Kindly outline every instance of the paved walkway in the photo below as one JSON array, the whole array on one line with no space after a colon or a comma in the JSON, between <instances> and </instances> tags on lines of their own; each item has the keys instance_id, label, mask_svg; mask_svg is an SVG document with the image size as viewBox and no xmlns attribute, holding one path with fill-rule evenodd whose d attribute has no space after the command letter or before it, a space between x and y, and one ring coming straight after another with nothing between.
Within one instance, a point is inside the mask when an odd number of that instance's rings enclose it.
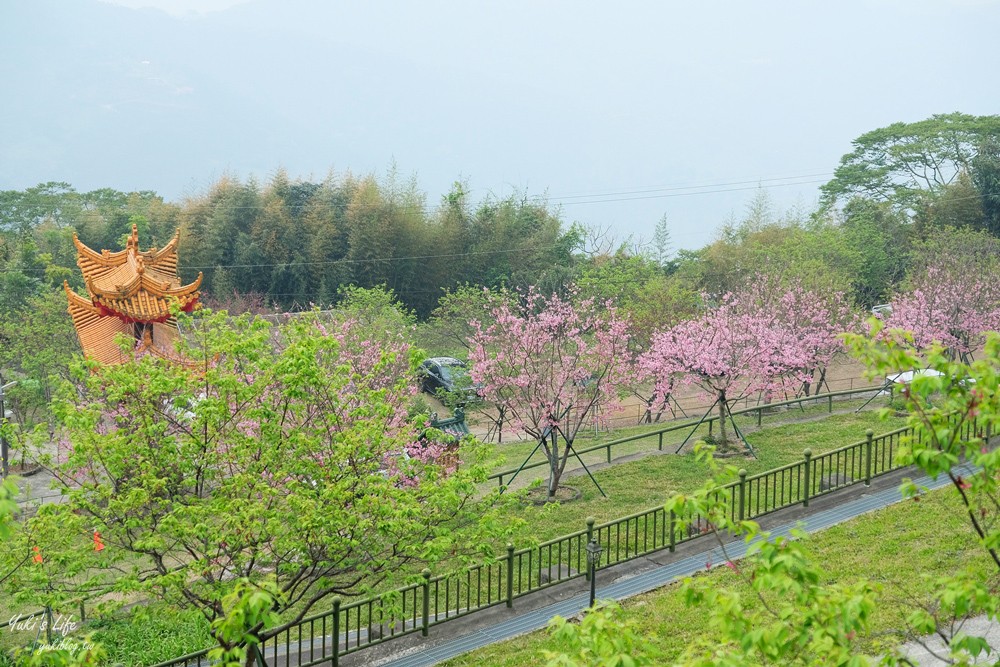
<instances>
[{"instance_id":1,"label":"paved walkway","mask_svg":"<svg viewBox=\"0 0 1000 667\"><path fill-rule=\"evenodd\" d=\"M567 599L519 614L515 608L513 616L484 628L434 641L433 635L429 642L412 648L409 655L392 657L364 663L389 667L425 667L479 648L545 627L554 615L569 617L579 613L588 607L590 593L581 593ZM723 564L726 559L720 546L711 548L641 573L602 585L600 571L597 580L597 598L602 599L623 599L650 591L706 568L706 564ZM779 525L770 529L773 535L789 536L791 530L798 527L810 532L819 531L872 511L884 508L903 499L894 483L891 488L870 492L831 508L803 516L800 520ZM740 539L724 545L729 558L738 558L745 555L748 545ZM933 489L944 486L949 482L945 476L936 481L924 477L915 480L917 484ZM920 647L912 647L914 658L922 658L921 664L936 664L932 662L924 662ZM445 636L447 626L432 628L432 633Z\"/></svg>"},{"instance_id":2,"label":"paved walkway","mask_svg":"<svg viewBox=\"0 0 1000 667\"><path fill-rule=\"evenodd\" d=\"M939 636L926 637L923 643L913 642L908 643L902 647L902 652L913 661L922 667L943 667L952 663L941 658L948 657L948 652ZM960 631L967 635L984 637L994 650L1000 649L1000 623L989 621L984 615L955 623L949 634L953 636ZM997 657L995 653L992 657L983 657L971 664L977 665L992 665Z\"/></svg>"}]
</instances>

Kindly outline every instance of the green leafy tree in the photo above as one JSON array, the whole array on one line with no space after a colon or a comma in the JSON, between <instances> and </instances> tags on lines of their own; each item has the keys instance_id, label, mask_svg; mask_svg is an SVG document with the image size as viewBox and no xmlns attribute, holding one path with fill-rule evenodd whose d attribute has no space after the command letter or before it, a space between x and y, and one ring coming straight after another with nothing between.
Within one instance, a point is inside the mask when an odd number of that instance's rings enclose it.
<instances>
[{"instance_id":1,"label":"green leafy tree","mask_svg":"<svg viewBox=\"0 0 1000 667\"><path fill-rule=\"evenodd\" d=\"M0 372L7 380L16 379L18 383L6 392L7 405L14 413L15 420L23 427L29 428L50 418L49 404L53 396L55 382L68 378L71 359L80 350L77 336L70 319L66 313L66 297L63 289L47 291L27 302L22 311L0 311Z\"/></svg>"},{"instance_id":2,"label":"green leafy tree","mask_svg":"<svg viewBox=\"0 0 1000 667\"><path fill-rule=\"evenodd\" d=\"M453 355L465 356L470 348L469 340L475 330L473 321L493 323L487 319L490 313L489 307L494 300L501 299L510 305L516 297L505 290L486 291L482 287L471 285L467 283L445 291L426 324L420 325L421 334L430 346L429 350L435 354L447 352Z\"/></svg>"},{"instance_id":3,"label":"green leafy tree","mask_svg":"<svg viewBox=\"0 0 1000 667\"><path fill-rule=\"evenodd\" d=\"M887 202L900 209L915 209L925 195L935 193L955 181L959 174L969 172L983 142L1000 136L1000 116L974 116L957 113L938 114L924 120L912 123L899 122L865 133L853 141L853 151L843 156L832 180L821 187L823 204L828 205L845 202L856 196Z\"/></svg>"},{"instance_id":4,"label":"green leafy tree","mask_svg":"<svg viewBox=\"0 0 1000 667\"><path fill-rule=\"evenodd\" d=\"M844 207L842 226L846 244L859 260L852 267L850 282L850 292L856 304L866 308L887 302L907 271L912 240L912 228L904 214L894 210L888 203L877 203L869 199L855 198Z\"/></svg>"},{"instance_id":5,"label":"green leafy tree","mask_svg":"<svg viewBox=\"0 0 1000 667\"><path fill-rule=\"evenodd\" d=\"M577 624L556 615L549 624L550 631L562 651L544 650L543 654L547 661L546 667L590 667L597 664L603 667L640 667L660 664L657 660L662 654L647 638L640 635L623 616L620 606L612 603L598 603L582 617Z\"/></svg>"},{"instance_id":6,"label":"green leafy tree","mask_svg":"<svg viewBox=\"0 0 1000 667\"><path fill-rule=\"evenodd\" d=\"M654 259L661 267L666 267L673 253L673 249L667 216L664 214L655 226L653 238L652 240Z\"/></svg>"},{"instance_id":7,"label":"green leafy tree","mask_svg":"<svg viewBox=\"0 0 1000 667\"><path fill-rule=\"evenodd\" d=\"M491 466L480 446L464 442L456 452L463 466L419 439L420 426L410 422L405 409L413 392L412 365L418 358L401 338L369 338L355 319L332 321L312 315L284 318L274 327L265 318L228 318L225 313L207 313L183 324L191 339L181 350L198 362L195 368L148 357L117 366L76 365L76 383L59 392L55 408L63 436L47 463L67 501L45 506L18 531L8 557L22 557L37 546L46 558L6 582L21 600L58 606L83 594L152 595L179 607L196 609L212 624L228 614L227 599L241 580L274 582L278 625L251 629L258 641L289 627L332 596L365 594L389 578L399 581L428 564L494 556L493 545L508 540L518 524L495 520L503 505L480 488ZM106 548L96 551L91 536L97 530ZM228 651L234 640L218 635L220 647Z\"/></svg>"},{"instance_id":8,"label":"green leafy tree","mask_svg":"<svg viewBox=\"0 0 1000 667\"><path fill-rule=\"evenodd\" d=\"M951 183L940 188L935 197L922 200L917 209L914 222L918 236L924 236L934 229L947 228L961 228L982 229L986 227L986 220L983 209L983 200L972 179L967 172L961 171Z\"/></svg>"},{"instance_id":9,"label":"green leafy tree","mask_svg":"<svg viewBox=\"0 0 1000 667\"><path fill-rule=\"evenodd\" d=\"M976 155L972 161L972 179L981 197L981 205L984 216L985 229L994 236L1000 236L1000 137L988 137L983 140Z\"/></svg>"}]
</instances>

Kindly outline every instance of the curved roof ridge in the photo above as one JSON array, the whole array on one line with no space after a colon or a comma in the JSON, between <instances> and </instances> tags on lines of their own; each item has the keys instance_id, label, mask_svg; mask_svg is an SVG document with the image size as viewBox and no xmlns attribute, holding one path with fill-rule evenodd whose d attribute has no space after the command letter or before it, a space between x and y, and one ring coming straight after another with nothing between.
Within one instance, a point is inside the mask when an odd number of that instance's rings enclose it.
<instances>
[{"instance_id":1,"label":"curved roof ridge","mask_svg":"<svg viewBox=\"0 0 1000 667\"><path fill-rule=\"evenodd\" d=\"M73 241L79 255L77 264L82 268L81 261L84 258L105 266L117 266L124 263L128 250L124 250L112 252L106 250L99 252L92 249L81 241L75 232L73 235Z\"/></svg>"},{"instance_id":2,"label":"curved roof ridge","mask_svg":"<svg viewBox=\"0 0 1000 667\"><path fill-rule=\"evenodd\" d=\"M158 249L153 248L149 250L138 253L144 257L147 262L151 267L159 261L172 254L176 260L177 249L180 237L180 230L178 227L173 236L162 248Z\"/></svg>"}]
</instances>

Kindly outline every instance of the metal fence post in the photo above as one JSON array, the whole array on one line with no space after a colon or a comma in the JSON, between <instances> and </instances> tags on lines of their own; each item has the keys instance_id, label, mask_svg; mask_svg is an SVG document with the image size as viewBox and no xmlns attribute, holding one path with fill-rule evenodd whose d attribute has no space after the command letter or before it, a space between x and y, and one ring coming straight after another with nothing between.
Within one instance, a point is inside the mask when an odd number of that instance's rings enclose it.
<instances>
[{"instance_id":1,"label":"metal fence post","mask_svg":"<svg viewBox=\"0 0 1000 667\"><path fill-rule=\"evenodd\" d=\"M870 487L871 477L872 460L873 438L874 435L873 430L869 429L866 431L865 472L865 485Z\"/></svg>"},{"instance_id":2,"label":"metal fence post","mask_svg":"<svg viewBox=\"0 0 1000 667\"><path fill-rule=\"evenodd\" d=\"M251 651L254 659L256 663L257 667L268 667L260 650L256 644L251 644Z\"/></svg>"},{"instance_id":3,"label":"metal fence post","mask_svg":"<svg viewBox=\"0 0 1000 667\"><path fill-rule=\"evenodd\" d=\"M431 576L431 571L426 568L421 571L423 579L422 585L423 593L422 624L422 636L428 636L430 611L429 583Z\"/></svg>"},{"instance_id":4,"label":"metal fence post","mask_svg":"<svg viewBox=\"0 0 1000 667\"><path fill-rule=\"evenodd\" d=\"M827 400L828 398L828 412L832 414L832 410L833 404L832 406L833 401L833 397L832 395L828 395Z\"/></svg>"},{"instance_id":5,"label":"metal fence post","mask_svg":"<svg viewBox=\"0 0 1000 667\"><path fill-rule=\"evenodd\" d=\"M609 444L606 448L606 459L608 464L610 464L612 460L611 455L611 445Z\"/></svg>"},{"instance_id":6,"label":"metal fence post","mask_svg":"<svg viewBox=\"0 0 1000 667\"><path fill-rule=\"evenodd\" d=\"M812 453L810 449L806 448L803 453L804 459L803 501L805 507L809 507L809 500L811 489L811 465L810 467Z\"/></svg>"},{"instance_id":7,"label":"metal fence post","mask_svg":"<svg viewBox=\"0 0 1000 667\"><path fill-rule=\"evenodd\" d=\"M763 408L759 408L757 411L757 426L760 427L762 426L762 416Z\"/></svg>"},{"instance_id":8,"label":"metal fence post","mask_svg":"<svg viewBox=\"0 0 1000 667\"><path fill-rule=\"evenodd\" d=\"M586 532L586 544L590 544L593 539L594 527L596 521L594 517L588 517L586 520L587 527ZM586 580L589 581L590 579L590 568L587 569Z\"/></svg>"},{"instance_id":9,"label":"metal fence post","mask_svg":"<svg viewBox=\"0 0 1000 667\"><path fill-rule=\"evenodd\" d=\"M741 522L745 520L746 483L747 471L744 469L739 469L739 496L738 517Z\"/></svg>"},{"instance_id":10,"label":"metal fence post","mask_svg":"<svg viewBox=\"0 0 1000 667\"><path fill-rule=\"evenodd\" d=\"M507 598L506 605L508 608L512 608L513 604L513 578L514 556L514 547L512 543L507 543L507 570L506 593Z\"/></svg>"},{"instance_id":11,"label":"metal fence post","mask_svg":"<svg viewBox=\"0 0 1000 667\"><path fill-rule=\"evenodd\" d=\"M668 527L669 529L669 551L674 553L676 544L675 525L675 514L673 510L670 510L669 515Z\"/></svg>"},{"instance_id":12,"label":"metal fence post","mask_svg":"<svg viewBox=\"0 0 1000 667\"><path fill-rule=\"evenodd\" d=\"M340 620L341 600L340 596L335 596L332 601L332 636L333 640L332 655L332 663L333 667L339 667L340 643ZM405 628L405 619L404 621L404 630Z\"/></svg>"},{"instance_id":13,"label":"metal fence post","mask_svg":"<svg viewBox=\"0 0 1000 667\"><path fill-rule=\"evenodd\" d=\"M663 433L661 430L658 435L658 450L661 451L663 450Z\"/></svg>"},{"instance_id":14,"label":"metal fence post","mask_svg":"<svg viewBox=\"0 0 1000 667\"><path fill-rule=\"evenodd\" d=\"M52 636L53 616L51 607L47 606L45 607L46 629L46 639L47 643L51 645L53 643Z\"/></svg>"}]
</instances>

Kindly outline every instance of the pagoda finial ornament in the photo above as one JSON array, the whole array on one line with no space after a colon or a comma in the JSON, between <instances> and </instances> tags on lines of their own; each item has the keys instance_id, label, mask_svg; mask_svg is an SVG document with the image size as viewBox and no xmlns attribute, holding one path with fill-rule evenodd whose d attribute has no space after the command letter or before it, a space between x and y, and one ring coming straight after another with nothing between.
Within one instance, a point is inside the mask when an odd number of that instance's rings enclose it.
<instances>
[{"instance_id":1,"label":"pagoda finial ornament","mask_svg":"<svg viewBox=\"0 0 1000 667\"><path fill-rule=\"evenodd\" d=\"M114 252L104 249L97 253L73 235L78 254L77 264L82 271L88 294L82 297L64 283L68 305L85 356L106 364L121 363L127 358L115 340L118 334L130 335L143 347L155 354L171 357L173 344L178 335L176 323L172 316L171 307L175 306L185 313L198 307L202 275L185 286L177 275L177 247L180 234L179 230L163 248L139 251L138 226L134 225L123 250Z\"/></svg>"}]
</instances>

